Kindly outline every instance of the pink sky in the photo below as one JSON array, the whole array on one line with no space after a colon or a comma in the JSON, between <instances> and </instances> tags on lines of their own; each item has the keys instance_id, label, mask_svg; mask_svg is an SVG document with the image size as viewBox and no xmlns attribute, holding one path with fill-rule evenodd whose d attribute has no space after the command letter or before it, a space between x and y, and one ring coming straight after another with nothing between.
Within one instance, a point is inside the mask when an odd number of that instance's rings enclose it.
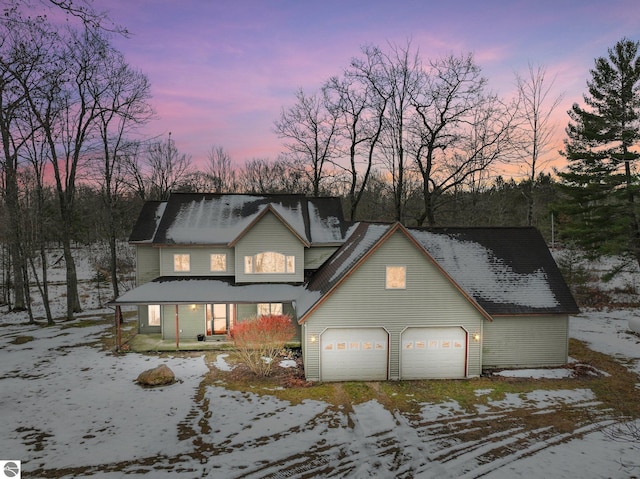
<instances>
[{"instance_id":1,"label":"pink sky","mask_svg":"<svg viewBox=\"0 0 640 479\"><path fill-rule=\"evenodd\" d=\"M565 99L558 109L558 143L562 141L568 119L566 112L574 101L581 102L593 61L624 36L640 40L640 2L636 0L526 0L437 2L430 0L363 1L335 0L312 1L298 0L106 0L95 3L108 11L113 19L133 33L129 39L116 38L114 42L131 64L146 73L152 84L152 101L158 117L143 129L147 136L171 134L180 152L190 154L197 163L205 158L213 145L222 146L238 164L253 158L275 159L282 150L281 142L273 132L273 125L282 108L292 105L297 88L313 94L330 75L339 75L365 43L385 47L388 43L405 44L408 38L420 50L423 60L472 52L493 90L505 95L513 91L514 71L525 73L528 63L546 65L549 80L555 75L554 94L565 93Z\"/></svg>"}]
</instances>

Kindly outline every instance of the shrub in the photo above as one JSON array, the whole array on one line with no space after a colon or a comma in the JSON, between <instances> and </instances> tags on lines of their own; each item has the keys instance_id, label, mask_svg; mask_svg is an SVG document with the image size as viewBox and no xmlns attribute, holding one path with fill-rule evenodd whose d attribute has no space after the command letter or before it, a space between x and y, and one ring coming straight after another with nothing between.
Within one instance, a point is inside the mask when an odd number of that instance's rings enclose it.
<instances>
[{"instance_id":1,"label":"shrub","mask_svg":"<svg viewBox=\"0 0 640 479\"><path fill-rule=\"evenodd\" d=\"M270 376L272 365L285 344L295 336L296 330L289 315L263 315L239 322L231 329L229 335L235 346L241 358L251 371L260 376Z\"/></svg>"}]
</instances>

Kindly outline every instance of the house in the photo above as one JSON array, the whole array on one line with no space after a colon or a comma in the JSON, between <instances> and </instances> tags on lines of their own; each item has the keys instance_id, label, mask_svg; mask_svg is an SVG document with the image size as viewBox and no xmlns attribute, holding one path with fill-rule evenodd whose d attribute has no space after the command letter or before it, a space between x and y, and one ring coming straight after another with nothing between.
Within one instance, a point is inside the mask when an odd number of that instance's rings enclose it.
<instances>
[{"instance_id":1,"label":"house","mask_svg":"<svg viewBox=\"0 0 640 479\"><path fill-rule=\"evenodd\" d=\"M146 203L129 239L137 251L137 287L115 300L115 305L138 305L138 332L161 334L163 339L178 341L203 337L211 340L224 337L234 323L256 315L271 313L290 313L297 326L307 378L316 381L458 378L478 376L484 368L556 366L566 363L568 354L568 320L579 310L540 233L534 228L407 228L398 223L389 224L364 222L346 225L338 198L310 198L294 195L172 194L168 201Z\"/></svg>"}]
</instances>

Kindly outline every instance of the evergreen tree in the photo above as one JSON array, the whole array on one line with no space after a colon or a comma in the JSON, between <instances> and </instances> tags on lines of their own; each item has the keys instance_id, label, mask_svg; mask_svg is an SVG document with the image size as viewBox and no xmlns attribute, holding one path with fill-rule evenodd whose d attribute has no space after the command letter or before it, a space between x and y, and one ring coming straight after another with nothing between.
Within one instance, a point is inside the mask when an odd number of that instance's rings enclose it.
<instances>
[{"instance_id":1,"label":"evergreen tree","mask_svg":"<svg viewBox=\"0 0 640 479\"><path fill-rule=\"evenodd\" d=\"M566 130L568 136L563 154L569 161L568 171L558 173L562 182L559 186L566 199L559 209L564 215L563 233L565 237L571 238L596 255L611 253L631 255L640 265L640 232L637 200L638 178L634 162L639 158L640 134L640 73L639 42L624 38L608 51L608 56L595 59L595 68L590 71L592 78L587 82L588 92L584 97L586 108L574 104L569 113L571 119Z\"/></svg>"}]
</instances>

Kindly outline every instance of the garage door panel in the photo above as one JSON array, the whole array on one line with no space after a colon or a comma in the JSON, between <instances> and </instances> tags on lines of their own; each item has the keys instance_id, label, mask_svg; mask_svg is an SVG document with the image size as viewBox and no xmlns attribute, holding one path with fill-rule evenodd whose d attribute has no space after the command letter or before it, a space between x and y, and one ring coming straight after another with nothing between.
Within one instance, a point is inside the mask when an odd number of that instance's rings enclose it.
<instances>
[{"instance_id":1,"label":"garage door panel","mask_svg":"<svg viewBox=\"0 0 640 479\"><path fill-rule=\"evenodd\" d=\"M401 344L401 375L403 379L457 378L462 378L466 377L467 339L466 332L460 327L444 327L442 328L409 328L403 332Z\"/></svg>"},{"instance_id":2,"label":"garage door panel","mask_svg":"<svg viewBox=\"0 0 640 479\"><path fill-rule=\"evenodd\" d=\"M386 380L388 365L388 334L383 328L332 328L325 331L321 336L321 380L326 381L371 380Z\"/></svg>"}]
</instances>

